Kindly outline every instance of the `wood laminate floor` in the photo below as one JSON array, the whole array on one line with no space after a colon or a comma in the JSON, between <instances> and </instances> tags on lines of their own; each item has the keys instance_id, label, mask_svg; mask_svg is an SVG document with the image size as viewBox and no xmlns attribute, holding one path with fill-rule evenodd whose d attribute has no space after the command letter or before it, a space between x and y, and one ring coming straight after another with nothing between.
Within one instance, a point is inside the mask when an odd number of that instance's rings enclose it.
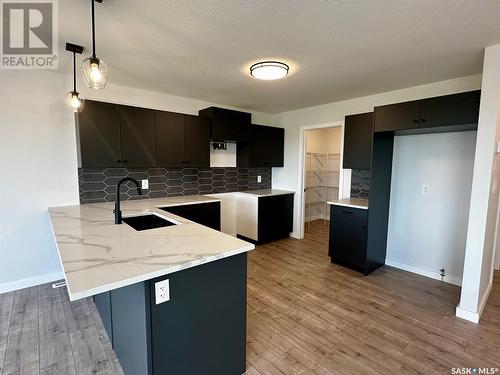
<instances>
[{"instance_id":1,"label":"wood laminate floor","mask_svg":"<svg viewBox=\"0 0 500 375\"><path fill-rule=\"evenodd\" d=\"M451 374L454 367L500 367L500 274L496 271L493 289L479 325L454 317L460 291L458 287L385 266L366 277L342 267L331 264L327 254L328 225L321 221L314 221L306 231L305 240L288 239L261 246L249 255L247 363L247 375L288 374Z\"/></svg>"},{"instance_id":2,"label":"wood laminate floor","mask_svg":"<svg viewBox=\"0 0 500 375\"><path fill-rule=\"evenodd\" d=\"M459 299L459 288L454 286L388 267L384 267L367 277L331 264L326 254L329 227L321 221L311 223L304 240L287 239L259 247L249 255L247 375L288 374L451 374L452 367L500 367L500 274L495 274L495 285L479 326L454 317L454 311ZM70 303L64 288L52 289L49 284L0 295L0 374L64 374L123 374L94 306L90 299Z\"/></svg>"}]
</instances>

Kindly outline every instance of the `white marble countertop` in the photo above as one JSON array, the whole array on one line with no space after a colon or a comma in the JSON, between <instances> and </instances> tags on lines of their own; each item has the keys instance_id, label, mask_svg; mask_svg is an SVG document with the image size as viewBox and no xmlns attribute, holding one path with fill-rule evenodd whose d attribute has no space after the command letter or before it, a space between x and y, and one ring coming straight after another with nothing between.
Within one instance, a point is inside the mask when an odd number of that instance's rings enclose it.
<instances>
[{"instance_id":1,"label":"white marble countertop","mask_svg":"<svg viewBox=\"0 0 500 375\"><path fill-rule=\"evenodd\" d=\"M76 300L171 273L230 256L253 250L254 245L231 236L161 210L160 207L199 203L218 202L216 198L204 196L187 196L155 199L145 199L120 202L123 217L153 213L181 224L142 231L137 231L125 223L118 225L114 224L114 202L55 207L48 208L49 215L68 289L70 300Z\"/></svg>"},{"instance_id":2,"label":"white marble countertop","mask_svg":"<svg viewBox=\"0 0 500 375\"><path fill-rule=\"evenodd\" d=\"M335 200L326 202L329 203L327 204L342 206L356 208L364 209L368 209L368 203L369 203L368 199L354 198L347 198L345 199Z\"/></svg>"},{"instance_id":3,"label":"white marble countertop","mask_svg":"<svg viewBox=\"0 0 500 375\"><path fill-rule=\"evenodd\" d=\"M243 191L239 193L254 195L258 197L263 197L267 196L280 195L293 194L296 192L292 191L285 190L271 189L262 189L258 190L255 190Z\"/></svg>"}]
</instances>

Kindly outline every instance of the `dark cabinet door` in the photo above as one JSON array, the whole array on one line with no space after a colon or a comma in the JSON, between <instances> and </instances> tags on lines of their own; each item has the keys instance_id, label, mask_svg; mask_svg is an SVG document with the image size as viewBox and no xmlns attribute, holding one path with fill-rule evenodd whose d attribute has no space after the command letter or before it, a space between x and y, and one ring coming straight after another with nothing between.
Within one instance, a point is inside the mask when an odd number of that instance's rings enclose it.
<instances>
[{"instance_id":1,"label":"dark cabinet door","mask_svg":"<svg viewBox=\"0 0 500 375\"><path fill-rule=\"evenodd\" d=\"M80 166L84 168L101 167L119 167L121 163L120 138L120 126L119 107L115 104L92 101L86 101L85 110L77 115L77 122L79 145Z\"/></svg>"},{"instance_id":2,"label":"dark cabinet door","mask_svg":"<svg viewBox=\"0 0 500 375\"><path fill-rule=\"evenodd\" d=\"M264 243L288 237L293 229L293 204L294 194L287 194L285 195L278 195L258 198L258 243Z\"/></svg>"},{"instance_id":3,"label":"dark cabinet door","mask_svg":"<svg viewBox=\"0 0 500 375\"><path fill-rule=\"evenodd\" d=\"M220 231L221 227L221 211L220 202L212 202L208 203L204 203L160 208L165 211L166 211L208 227Z\"/></svg>"},{"instance_id":4,"label":"dark cabinet door","mask_svg":"<svg viewBox=\"0 0 500 375\"><path fill-rule=\"evenodd\" d=\"M478 124L480 97L480 91L475 91L462 93L426 99L421 101L420 128L426 128L448 126Z\"/></svg>"},{"instance_id":5,"label":"dark cabinet door","mask_svg":"<svg viewBox=\"0 0 500 375\"><path fill-rule=\"evenodd\" d=\"M199 111L199 115L211 119L211 138L215 140L224 141L248 141L250 134L251 113L249 113L214 107L210 107Z\"/></svg>"},{"instance_id":6,"label":"dark cabinet door","mask_svg":"<svg viewBox=\"0 0 500 375\"><path fill-rule=\"evenodd\" d=\"M374 110L374 132L394 131L414 129L418 129L419 121L420 101L409 101L411 102L400 103L376 107Z\"/></svg>"},{"instance_id":7,"label":"dark cabinet door","mask_svg":"<svg viewBox=\"0 0 500 375\"><path fill-rule=\"evenodd\" d=\"M344 215L336 215L332 214L330 222L329 252L332 262L347 266L359 271L363 272L366 258L367 246L367 221L361 220Z\"/></svg>"},{"instance_id":8,"label":"dark cabinet door","mask_svg":"<svg viewBox=\"0 0 500 375\"><path fill-rule=\"evenodd\" d=\"M283 167L284 151L284 129L274 127L258 125L252 125L252 133L249 156L249 167Z\"/></svg>"},{"instance_id":9,"label":"dark cabinet door","mask_svg":"<svg viewBox=\"0 0 500 375\"><path fill-rule=\"evenodd\" d=\"M345 117L344 143L343 166L344 168L355 169L371 169L371 157L373 137L373 112L361 114L351 115Z\"/></svg>"},{"instance_id":10,"label":"dark cabinet door","mask_svg":"<svg viewBox=\"0 0 500 375\"><path fill-rule=\"evenodd\" d=\"M155 167L155 134L154 111L148 109L126 106L120 106L121 138L122 165L126 167Z\"/></svg>"},{"instance_id":11,"label":"dark cabinet door","mask_svg":"<svg viewBox=\"0 0 500 375\"><path fill-rule=\"evenodd\" d=\"M204 168L210 166L210 120L204 117L189 115L184 115L184 162L190 167Z\"/></svg>"},{"instance_id":12,"label":"dark cabinet door","mask_svg":"<svg viewBox=\"0 0 500 375\"><path fill-rule=\"evenodd\" d=\"M172 167L172 168L185 166L184 162L184 114L162 111L155 111L156 148L156 166L161 167Z\"/></svg>"}]
</instances>

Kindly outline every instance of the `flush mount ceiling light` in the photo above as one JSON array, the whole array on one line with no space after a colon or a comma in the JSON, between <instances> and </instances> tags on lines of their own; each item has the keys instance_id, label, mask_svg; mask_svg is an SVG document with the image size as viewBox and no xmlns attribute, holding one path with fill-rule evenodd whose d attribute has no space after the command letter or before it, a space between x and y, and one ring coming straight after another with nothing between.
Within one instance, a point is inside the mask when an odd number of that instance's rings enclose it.
<instances>
[{"instance_id":1,"label":"flush mount ceiling light","mask_svg":"<svg viewBox=\"0 0 500 375\"><path fill-rule=\"evenodd\" d=\"M250 67L250 74L254 77L258 79L265 80L274 80L281 79L288 75L289 67L287 64L281 62L275 61L264 61L256 63Z\"/></svg>"},{"instance_id":2,"label":"flush mount ceiling light","mask_svg":"<svg viewBox=\"0 0 500 375\"><path fill-rule=\"evenodd\" d=\"M92 44L92 55L84 60L81 67L82 72L84 81L86 85L90 88L95 89L102 89L106 86L108 79L108 68L106 64L103 60L96 57L95 36L95 22L94 1L101 3L103 0L91 0L91 16Z\"/></svg>"},{"instance_id":3,"label":"flush mount ceiling light","mask_svg":"<svg viewBox=\"0 0 500 375\"><path fill-rule=\"evenodd\" d=\"M66 98L66 103L69 109L70 109L74 112L79 112L83 110L84 104L84 100L77 91L76 74L76 54L81 54L83 51L83 47L81 46L70 43L66 43L66 50L73 53L73 90L67 93Z\"/></svg>"}]
</instances>

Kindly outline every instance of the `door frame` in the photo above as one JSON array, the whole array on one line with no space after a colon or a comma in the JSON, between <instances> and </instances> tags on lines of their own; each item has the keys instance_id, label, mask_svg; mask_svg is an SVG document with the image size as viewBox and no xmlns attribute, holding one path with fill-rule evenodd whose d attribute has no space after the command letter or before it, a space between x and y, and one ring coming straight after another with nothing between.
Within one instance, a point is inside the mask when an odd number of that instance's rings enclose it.
<instances>
[{"instance_id":1,"label":"door frame","mask_svg":"<svg viewBox=\"0 0 500 375\"><path fill-rule=\"evenodd\" d=\"M343 162L344 127L344 120L335 122L305 126L301 126L299 132L299 146L298 150L299 154L298 173L298 179L297 188L298 195L297 199L298 209L298 214L295 220L297 225L294 227L298 228L297 238L301 239L304 238L305 210L305 195L304 188L305 184L306 138L306 131L311 130L335 127L340 127L341 131L340 144L341 142L340 153L340 167L341 165L339 176L339 196L343 198L350 196L350 191L346 192L346 184L350 184L350 170L345 170L342 168Z\"/></svg>"}]
</instances>

